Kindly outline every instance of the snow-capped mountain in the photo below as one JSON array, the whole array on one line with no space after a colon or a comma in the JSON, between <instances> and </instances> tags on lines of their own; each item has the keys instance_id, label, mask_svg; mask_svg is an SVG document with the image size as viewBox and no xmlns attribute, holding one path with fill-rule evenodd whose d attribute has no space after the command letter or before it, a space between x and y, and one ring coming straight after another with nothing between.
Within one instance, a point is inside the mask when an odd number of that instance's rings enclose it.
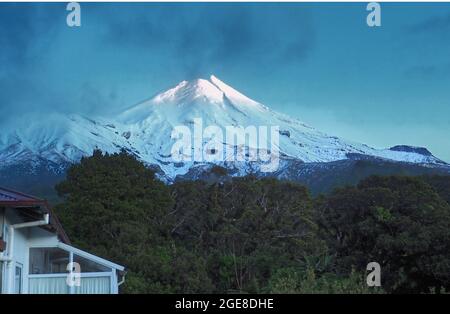
<instances>
[{"instance_id":1,"label":"snow-capped mountain","mask_svg":"<svg viewBox=\"0 0 450 314\"><path fill-rule=\"evenodd\" d=\"M83 156L91 155L94 149L98 148L107 152L116 152L124 148L149 165L159 166L162 175L169 181L192 172L193 168L201 168L207 166L206 162L191 161L175 162L172 154L172 148L176 140L172 136L173 129L178 126L192 127L195 119L202 118L203 128L213 125L225 130L226 126L232 126L245 128L249 126L279 126L279 133L280 171L285 170L284 177L292 163L313 164L329 163L363 157L395 162L403 162L430 167L448 167L446 163L436 158L424 148L419 148L401 145L388 149L377 149L358 143L325 134L298 120L270 109L266 106L249 98L213 76L208 79L198 79L191 81L183 81L174 87L124 111L114 119L96 118L87 118L77 115L68 115L56 114L48 115L30 114L0 126L0 169L26 163L30 164L30 170L45 163L58 170L58 165L65 165L76 162ZM258 163L245 161L235 162L229 160L225 162L216 162L230 169L237 175L260 170ZM232 147L242 151L259 149L255 143L249 142L239 147L233 141L227 138L222 140L225 147Z\"/></svg>"}]
</instances>

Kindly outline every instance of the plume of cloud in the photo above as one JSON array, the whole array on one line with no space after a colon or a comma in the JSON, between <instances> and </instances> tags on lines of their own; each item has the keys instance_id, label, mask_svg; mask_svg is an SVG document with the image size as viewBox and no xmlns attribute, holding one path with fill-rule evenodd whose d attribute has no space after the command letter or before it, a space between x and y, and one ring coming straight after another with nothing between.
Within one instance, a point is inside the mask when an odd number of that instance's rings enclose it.
<instances>
[{"instance_id":1,"label":"plume of cloud","mask_svg":"<svg viewBox=\"0 0 450 314\"><path fill-rule=\"evenodd\" d=\"M440 16L436 16L430 17L423 21L410 26L409 31L414 33L433 32L447 32L450 28L450 13L448 13Z\"/></svg>"},{"instance_id":2,"label":"plume of cloud","mask_svg":"<svg viewBox=\"0 0 450 314\"><path fill-rule=\"evenodd\" d=\"M0 119L30 111L57 111L93 114L121 106L124 96L116 89L117 85L126 86L136 72L149 71L156 78L169 80L168 76L174 76L168 84L174 84L176 80L196 78L216 72L245 70L252 76L266 76L292 67L302 62L308 55L314 44L314 31L306 9L285 5L262 5L257 7L250 4L126 4L82 4L82 26L78 29L71 29L65 24L66 12L64 3L26 4L4 4L0 5L0 87Z\"/></svg>"},{"instance_id":3,"label":"plume of cloud","mask_svg":"<svg viewBox=\"0 0 450 314\"><path fill-rule=\"evenodd\" d=\"M314 33L312 25L307 13L299 8L295 8L275 6L264 6L256 8L250 5L233 6L225 4L206 5L181 6L175 10L170 6L151 6L132 16L124 16L118 19L109 14L104 14L103 18L108 26L106 40L113 42L119 42L128 49L148 49L148 51L162 51L172 58L172 66L181 67L187 78L196 77L203 74L211 69L218 68L241 67L244 63L250 68L256 69L267 74L280 68L287 67L304 59L312 48L314 41Z\"/></svg>"}]
</instances>

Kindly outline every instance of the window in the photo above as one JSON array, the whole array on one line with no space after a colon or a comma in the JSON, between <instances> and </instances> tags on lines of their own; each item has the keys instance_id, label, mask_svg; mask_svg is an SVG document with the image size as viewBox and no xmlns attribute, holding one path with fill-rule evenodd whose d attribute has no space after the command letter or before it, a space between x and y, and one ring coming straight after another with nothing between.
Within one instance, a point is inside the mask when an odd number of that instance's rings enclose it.
<instances>
[{"instance_id":1,"label":"window","mask_svg":"<svg viewBox=\"0 0 450 314\"><path fill-rule=\"evenodd\" d=\"M17 295L18 294L22 293L22 265L18 263L16 263L15 272L15 282L14 291Z\"/></svg>"},{"instance_id":2,"label":"window","mask_svg":"<svg viewBox=\"0 0 450 314\"><path fill-rule=\"evenodd\" d=\"M58 248L30 248L29 274L42 274L63 273L67 273L67 266L70 260L69 252L63 250Z\"/></svg>"},{"instance_id":3,"label":"window","mask_svg":"<svg viewBox=\"0 0 450 314\"><path fill-rule=\"evenodd\" d=\"M5 223L4 222L3 233L3 240L7 243L6 245L6 249L3 253L3 257L4 256L6 257L8 254L8 248L7 250L9 239L9 229Z\"/></svg>"},{"instance_id":4,"label":"window","mask_svg":"<svg viewBox=\"0 0 450 314\"><path fill-rule=\"evenodd\" d=\"M2 293L3 281L3 263L4 262L0 261L0 293Z\"/></svg>"},{"instance_id":5,"label":"window","mask_svg":"<svg viewBox=\"0 0 450 314\"><path fill-rule=\"evenodd\" d=\"M69 293L82 294L86 293L90 294L95 293L117 293L117 283L112 281L116 279L114 272L115 270L114 264L90 254L77 249L63 243L59 243L57 247L34 248L30 248L29 255L28 293L42 293L49 294L60 293L65 294ZM70 287L67 283L67 279L70 271L68 267L71 261L78 264L74 266L74 273L80 272L81 279L79 286ZM110 266L104 266L106 265L113 264Z\"/></svg>"},{"instance_id":6,"label":"window","mask_svg":"<svg viewBox=\"0 0 450 314\"><path fill-rule=\"evenodd\" d=\"M82 257L74 254L73 259L73 261L79 264L80 266L80 271L84 273L93 272L111 272L111 268L106 267L95 262Z\"/></svg>"},{"instance_id":7,"label":"window","mask_svg":"<svg viewBox=\"0 0 450 314\"><path fill-rule=\"evenodd\" d=\"M70 252L64 250L59 248L30 248L29 267L29 274L44 274L65 273L69 272L67 268L70 261ZM73 262L80 264L80 271L84 273L99 272L111 272L111 267L106 267L96 262L80 256L76 254L73 254Z\"/></svg>"}]
</instances>

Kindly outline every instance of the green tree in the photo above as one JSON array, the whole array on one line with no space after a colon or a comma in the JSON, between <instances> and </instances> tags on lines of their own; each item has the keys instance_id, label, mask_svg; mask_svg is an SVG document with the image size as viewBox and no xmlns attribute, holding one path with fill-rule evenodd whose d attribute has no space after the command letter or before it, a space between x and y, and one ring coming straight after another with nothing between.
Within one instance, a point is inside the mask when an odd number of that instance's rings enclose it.
<instances>
[{"instance_id":1,"label":"green tree","mask_svg":"<svg viewBox=\"0 0 450 314\"><path fill-rule=\"evenodd\" d=\"M204 262L182 248L176 248L170 236L172 225L170 213L173 205L169 187L155 178L154 172L125 151L115 154L104 154L97 150L92 157L82 159L80 163L72 166L68 171L66 180L57 186L58 193L64 198L64 202L57 206L57 211L74 245L126 266L128 270L128 277L123 292L164 292L203 291L210 286L207 276L202 270ZM183 271L183 277L175 277L177 271ZM200 282L205 281L204 286Z\"/></svg>"},{"instance_id":2,"label":"green tree","mask_svg":"<svg viewBox=\"0 0 450 314\"><path fill-rule=\"evenodd\" d=\"M349 273L353 266L358 270L363 270L369 262L376 261L382 266L382 284L386 290L394 292L427 292L431 286L438 289L450 286L450 206L429 185L416 178L391 176L393 177L371 177L359 183L357 187L340 188L326 198L318 212L321 228L328 240L329 246L337 253L338 273Z\"/></svg>"},{"instance_id":3,"label":"green tree","mask_svg":"<svg viewBox=\"0 0 450 314\"><path fill-rule=\"evenodd\" d=\"M333 273L326 273L319 276L317 274L312 268L308 268L304 271L301 271L295 268L283 268L276 271L271 278L269 283L271 293L282 294L360 294L383 293L383 289L376 287L368 287L365 281L365 273L359 274L352 270L348 276L340 277Z\"/></svg>"},{"instance_id":4,"label":"green tree","mask_svg":"<svg viewBox=\"0 0 450 314\"><path fill-rule=\"evenodd\" d=\"M185 182L174 184L173 189L176 200L176 218L179 222L173 236L207 258L209 276L214 283L218 292L267 292L267 283L273 271L279 267L302 263L306 256L317 254L324 249L324 244L316 237L317 227L313 220L312 201L306 188L297 184L270 179L259 179L250 176L241 178L234 178L229 181L210 184L203 182Z\"/></svg>"},{"instance_id":5,"label":"green tree","mask_svg":"<svg viewBox=\"0 0 450 314\"><path fill-rule=\"evenodd\" d=\"M420 177L420 178L431 186L432 186L435 191L441 196L441 198L445 200L450 204L450 175L445 176L441 175L431 175L427 176L424 176Z\"/></svg>"}]
</instances>

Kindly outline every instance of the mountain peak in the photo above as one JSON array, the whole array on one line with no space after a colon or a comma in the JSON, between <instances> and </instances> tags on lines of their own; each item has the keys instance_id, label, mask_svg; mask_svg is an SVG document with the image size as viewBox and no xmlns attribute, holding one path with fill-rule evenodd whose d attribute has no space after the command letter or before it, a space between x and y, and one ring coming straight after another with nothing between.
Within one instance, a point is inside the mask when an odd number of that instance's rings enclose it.
<instances>
[{"instance_id":1,"label":"mountain peak","mask_svg":"<svg viewBox=\"0 0 450 314\"><path fill-rule=\"evenodd\" d=\"M233 103L240 105L250 105L252 106L259 105L259 103L251 99L222 81L214 75L210 75L209 79L198 78L190 81L183 81L174 87L166 91L155 96L153 99L155 103L166 103L191 101L200 98L209 101L218 103L223 102L225 97Z\"/></svg>"},{"instance_id":2,"label":"mountain peak","mask_svg":"<svg viewBox=\"0 0 450 314\"><path fill-rule=\"evenodd\" d=\"M183 81L178 84L174 87L168 90L157 95L152 99L154 103L158 104L163 103L180 103L188 101L192 101L198 98L202 98L208 101L217 102L222 102L224 93L208 80L200 78L195 80L187 81Z\"/></svg>"},{"instance_id":3,"label":"mountain peak","mask_svg":"<svg viewBox=\"0 0 450 314\"><path fill-rule=\"evenodd\" d=\"M209 81L214 85L223 92L225 96L233 102L237 102L239 104L255 105L259 105L259 103L249 98L230 86L225 83L213 75L211 75Z\"/></svg>"},{"instance_id":4,"label":"mountain peak","mask_svg":"<svg viewBox=\"0 0 450 314\"><path fill-rule=\"evenodd\" d=\"M121 122L137 122L146 119L152 112L158 108L165 107L169 110L178 111L181 107L193 109L192 104L202 110L212 106L225 108L230 105L237 110L242 112L248 110L260 112L265 112L268 108L251 99L225 83L219 79L214 75L210 75L209 79L200 78L189 80L183 80L175 86L158 94L152 98L126 110L118 117Z\"/></svg>"},{"instance_id":5,"label":"mountain peak","mask_svg":"<svg viewBox=\"0 0 450 314\"><path fill-rule=\"evenodd\" d=\"M213 75L206 79L202 78L188 81L182 81L175 86L123 112L115 118L98 117L94 120L78 116L55 115L42 118L27 115L21 116L20 124L11 122L0 126L0 180L2 175L1 171L10 172L6 166L23 168L24 163L33 171L37 169L65 169L67 163L78 162L82 156L90 155L95 148L111 153L124 149L146 163L160 169L162 175L169 180L175 180L179 175L188 177L193 173L199 172L212 162L230 169L234 176L258 172L262 163L254 163L245 157L242 162L226 155L221 159L209 162L206 158L210 153L207 128L212 125L222 130L222 139L218 136L213 140L224 148L224 154L229 149L240 156L245 156L274 144L279 152L280 168L276 175L280 179L296 180L307 176L313 180L323 176L325 170L334 171L340 167L353 167L353 160L357 157L372 160L384 168L385 161L403 163L397 168L402 171L409 164L414 164L411 170L417 173L417 168L430 169L430 173L449 173L450 165L436 158L425 148L400 145L385 149L377 149L320 132L291 117L271 110L239 92ZM189 135L190 142L183 146L183 152L196 152L199 146L205 159L195 160L195 155L182 162L175 161L172 155L174 144L181 144L173 135L177 126L184 126L195 133ZM230 125L237 135L228 136L227 129ZM201 118L200 129L195 122L196 118ZM272 134L273 126L278 130ZM266 131L270 132L269 138Z\"/></svg>"}]
</instances>

